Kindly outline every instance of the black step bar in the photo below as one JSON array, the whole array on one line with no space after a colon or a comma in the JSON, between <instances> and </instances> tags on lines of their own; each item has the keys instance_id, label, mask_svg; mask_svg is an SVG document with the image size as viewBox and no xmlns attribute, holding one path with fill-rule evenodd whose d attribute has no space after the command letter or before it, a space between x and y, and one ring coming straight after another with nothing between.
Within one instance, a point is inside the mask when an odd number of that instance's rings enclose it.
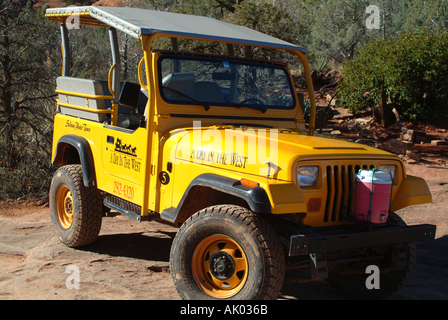
<instances>
[{"instance_id":1,"label":"black step bar","mask_svg":"<svg viewBox=\"0 0 448 320\"><path fill-rule=\"evenodd\" d=\"M142 216L140 213L141 207L132 203L114 196L108 196L103 202L105 206L127 216L131 219L138 222L145 221L150 221L152 217L148 216Z\"/></svg>"}]
</instances>

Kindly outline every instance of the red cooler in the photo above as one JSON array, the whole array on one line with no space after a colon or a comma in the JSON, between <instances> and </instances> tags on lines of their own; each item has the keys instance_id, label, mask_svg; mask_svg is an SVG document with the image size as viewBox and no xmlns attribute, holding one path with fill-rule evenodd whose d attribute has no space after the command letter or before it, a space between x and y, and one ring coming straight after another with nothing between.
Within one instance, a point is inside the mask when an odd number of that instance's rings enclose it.
<instances>
[{"instance_id":1,"label":"red cooler","mask_svg":"<svg viewBox=\"0 0 448 320\"><path fill-rule=\"evenodd\" d=\"M358 221L366 221L375 224L381 224L387 221L390 203L392 184L393 180L390 172L373 170L360 170L358 174L355 175L356 180L354 210L354 219Z\"/></svg>"}]
</instances>

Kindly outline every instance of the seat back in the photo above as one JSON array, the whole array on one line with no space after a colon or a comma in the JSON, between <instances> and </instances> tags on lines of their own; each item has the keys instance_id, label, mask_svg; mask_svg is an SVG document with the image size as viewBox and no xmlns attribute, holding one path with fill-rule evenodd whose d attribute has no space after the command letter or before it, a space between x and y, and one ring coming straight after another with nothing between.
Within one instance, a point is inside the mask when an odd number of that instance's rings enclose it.
<instances>
[{"instance_id":1,"label":"seat back","mask_svg":"<svg viewBox=\"0 0 448 320\"><path fill-rule=\"evenodd\" d=\"M217 83L213 82L200 81L202 82L196 82L194 89L194 99L195 99L202 102L208 102L213 103L211 102L220 103L224 103L225 99L220 87Z\"/></svg>"},{"instance_id":2,"label":"seat back","mask_svg":"<svg viewBox=\"0 0 448 320\"><path fill-rule=\"evenodd\" d=\"M61 76L57 78L56 82L57 84L57 89L61 91L90 95L104 95L102 86L100 81ZM94 110L106 110L106 104L104 99L90 98L61 93L59 93L59 102L62 103L80 107L88 108ZM85 110L81 110L60 105L60 113L80 118L98 122L102 122L106 120L107 116L105 113L96 113Z\"/></svg>"},{"instance_id":3,"label":"seat back","mask_svg":"<svg viewBox=\"0 0 448 320\"><path fill-rule=\"evenodd\" d=\"M162 81L163 86L180 92L190 97L193 97L193 94L195 82L195 75L191 73L174 73L165 77ZM164 90L165 97L171 100L178 100L183 101L183 99L177 96L173 93L167 90Z\"/></svg>"}]
</instances>

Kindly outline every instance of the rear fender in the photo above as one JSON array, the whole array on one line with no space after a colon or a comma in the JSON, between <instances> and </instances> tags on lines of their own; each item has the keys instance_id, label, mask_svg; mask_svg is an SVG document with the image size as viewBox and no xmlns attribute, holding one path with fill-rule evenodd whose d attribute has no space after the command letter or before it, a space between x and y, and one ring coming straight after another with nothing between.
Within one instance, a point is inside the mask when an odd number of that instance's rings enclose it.
<instances>
[{"instance_id":1,"label":"rear fender","mask_svg":"<svg viewBox=\"0 0 448 320\"><path fill-rule=\"evenodd\" d=\"M73 134L69 134L61 137L58 142L56 148L52 162L53 165L62 165L67 164L64 158L65 151L67 146L71 146L77 150L79 157L79 161L82 166L83 176L83 183L85 187L88 187L95 184L95 173L93 157L88 141L84 138Z\"/></svg>"}]
</instances>

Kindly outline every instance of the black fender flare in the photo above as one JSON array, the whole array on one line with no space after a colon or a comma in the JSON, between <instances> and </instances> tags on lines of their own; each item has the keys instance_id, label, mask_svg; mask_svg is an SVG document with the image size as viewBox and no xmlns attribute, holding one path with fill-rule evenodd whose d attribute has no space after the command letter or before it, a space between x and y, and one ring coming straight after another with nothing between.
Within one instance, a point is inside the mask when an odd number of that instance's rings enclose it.
<instances>
[{"instance_id":1,"label":"black fender flare","mask_svg":"<svg viewBox=\"0 0 448 320\"><path fill-rule=\"evenodd\" d=\"M51 164L59 165L58 160L62 155L59 154L60 148L61 145L66 144L70 145L75 148L78 152L82 168L83 174L83 182L85 187L88 187L92 185L96 184L96 180L94 164L93 155L90 146L88 142L85 138L72 134L68 134L63 136L58 140L54 157Z\"/></svg>"},{"instance_id":2,"label":"black fender flare","mask_svg":"<svg viewBox=\"0 0 448 320\"><path fill-rule=\"evenodd\" d=\"M210 173L206 173L198 176L191 182L185 191L177 207L177 208L172 207L161 212L161 218L173 222L175 222L184 202L188 196L189 191L196 186L200 186L209 187L218 191L229 194L242 199L246 201L252 211L256 213L262 213L266 214L271 213L271 204L268 196L265 190L259 186L253 188L242 185L240 180L230 178Z\"/></svg>"}]
</instances>

